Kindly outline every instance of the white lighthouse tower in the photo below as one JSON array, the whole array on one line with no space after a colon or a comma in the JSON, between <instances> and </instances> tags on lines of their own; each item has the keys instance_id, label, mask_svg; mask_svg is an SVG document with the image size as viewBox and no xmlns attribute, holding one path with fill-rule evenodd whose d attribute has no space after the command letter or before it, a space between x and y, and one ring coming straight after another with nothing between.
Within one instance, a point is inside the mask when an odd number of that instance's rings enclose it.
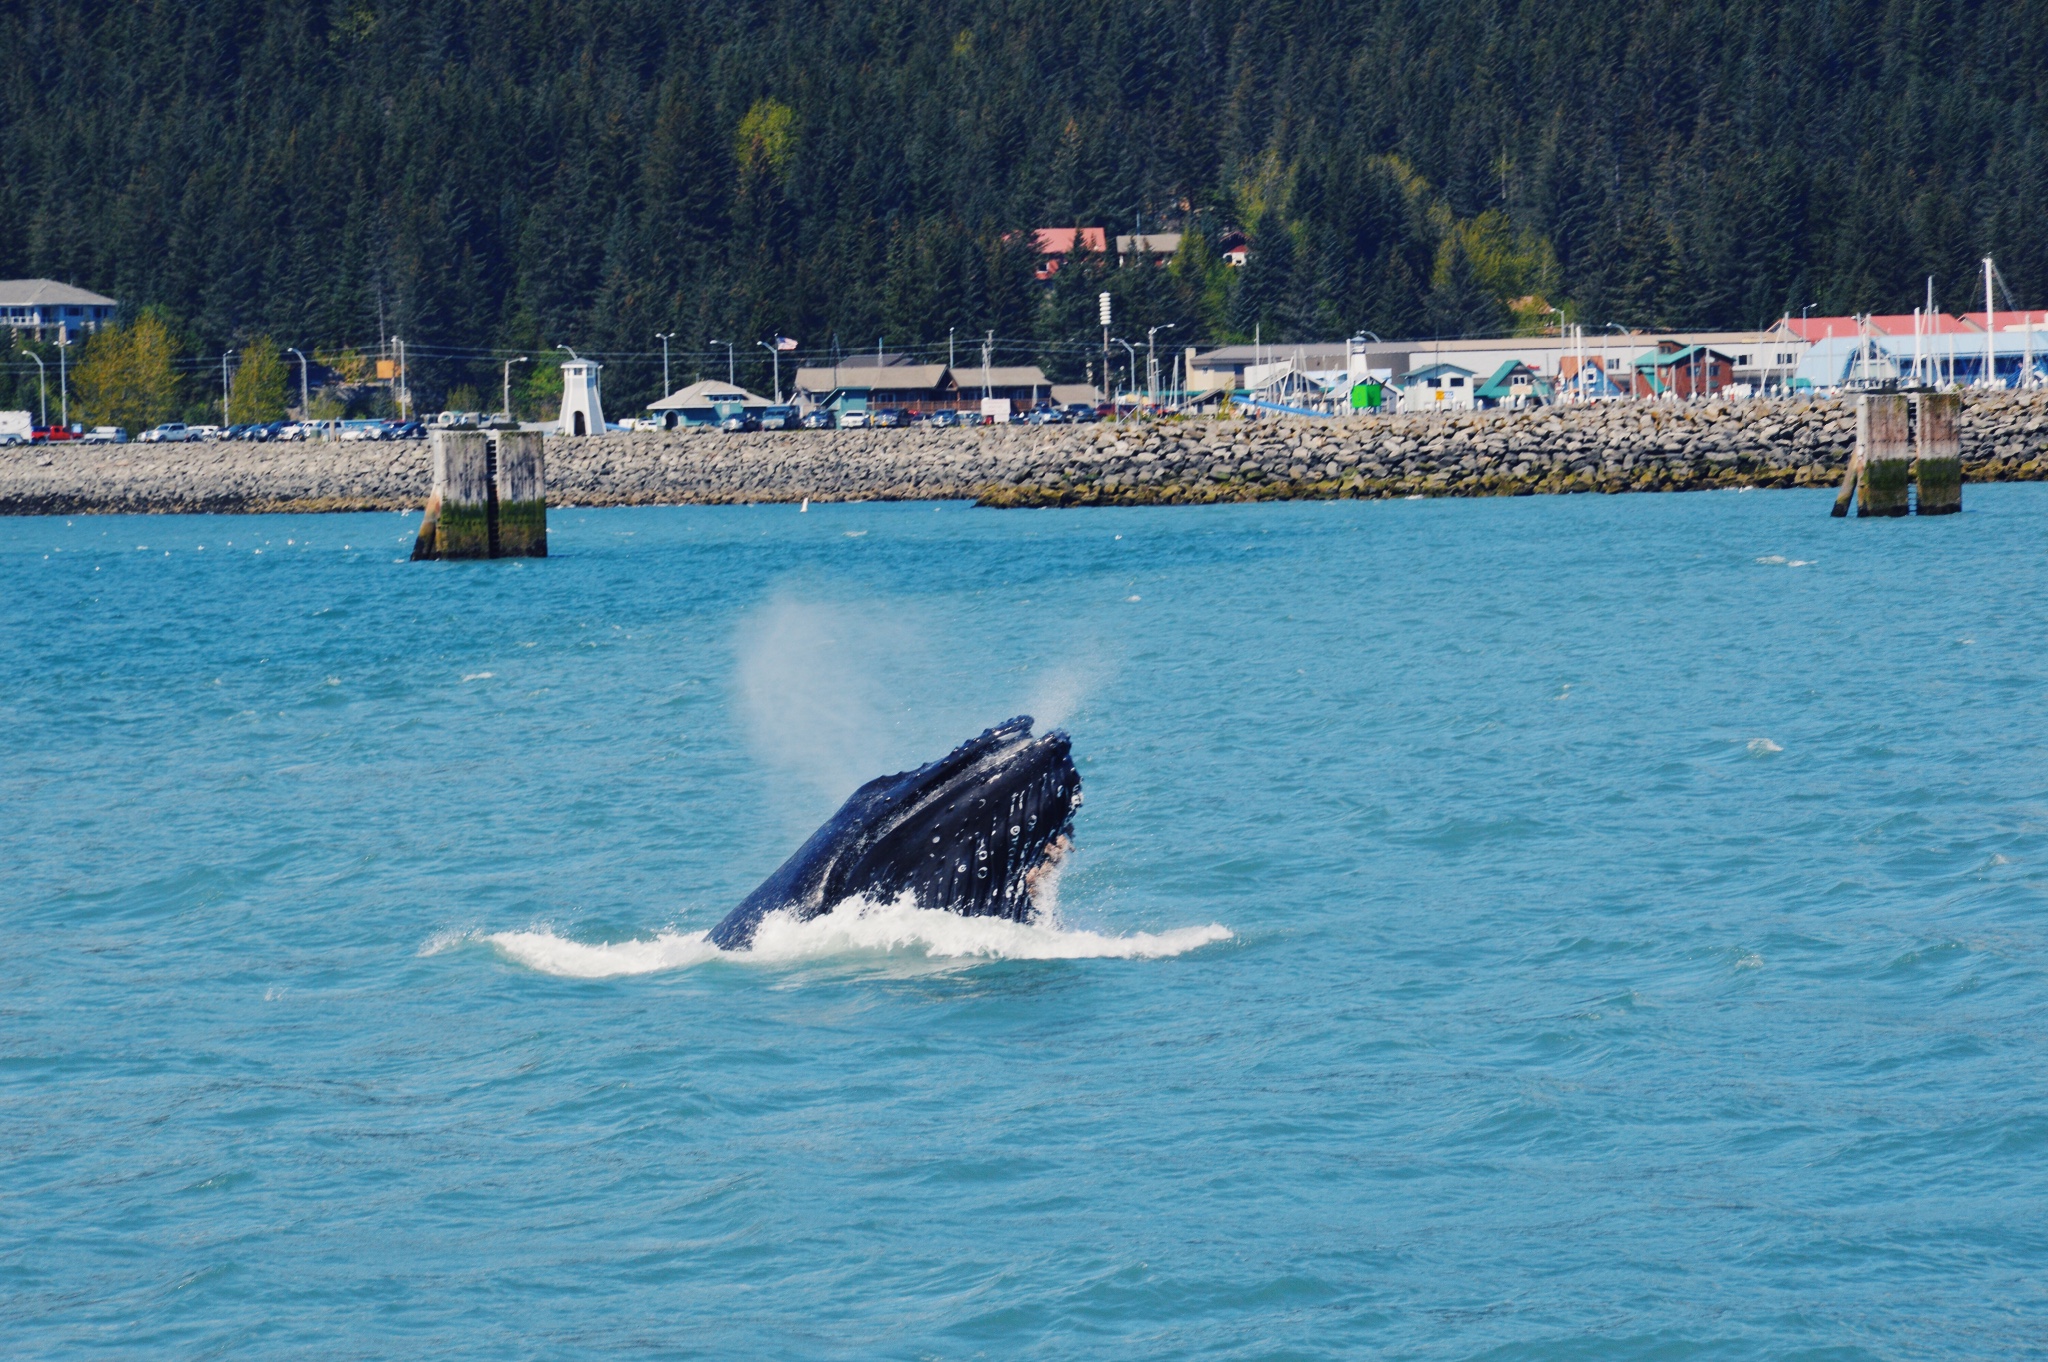
<instances>
[{"instance_id":1,"label":"white lighthouse tower","mask_svg":"<svg viewBox=\"0 0 2048 1362\"><path fill-rule=\"evenodd\" d=\"M602 434L606 429L601 402L599 372L602 366L596 362L576 358L562 364L563 390L558 431L564 435Z\"/></svg>"}]
</instances>

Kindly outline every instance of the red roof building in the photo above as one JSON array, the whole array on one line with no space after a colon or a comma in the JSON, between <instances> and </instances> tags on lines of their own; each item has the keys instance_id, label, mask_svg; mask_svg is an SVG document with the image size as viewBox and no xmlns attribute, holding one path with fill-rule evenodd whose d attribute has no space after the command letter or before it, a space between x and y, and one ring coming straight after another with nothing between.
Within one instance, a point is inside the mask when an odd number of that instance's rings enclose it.
<instances>
[{"instance_id":1,"label":"red roof building","mask_svg":"<svg viewBox=\"0 0 2048 1362\"><path fill-rule=\"evenodd\" d=\"M1809 343L1835 338L1852 338L1861 334L1862 319L1854 316L1788 318L1783 324L1792 334ZM1922 334L1939 335L1983 333L1982 314L1964 314L1960 316L1936 313L1930 322L1922 317ZM1915 314L1875 314L1868 319L1874 331L1885 336L1909 338L1915 334Z\"/></svg>"},{"instance_id":2,"label":"red roof building","mask_svg":"<svg viewBox=\"0 0 2048 1362\"><path fill-rule=\"evenodd\" d=\"M1049 280L1057 273L1064 258L1080 250L1106 255L1108 244L1106 230L1101 227L1037 228L1033 234L1034 245L1043 260L1036 276L1040 281Z\"/></svg>"}]
</instances>

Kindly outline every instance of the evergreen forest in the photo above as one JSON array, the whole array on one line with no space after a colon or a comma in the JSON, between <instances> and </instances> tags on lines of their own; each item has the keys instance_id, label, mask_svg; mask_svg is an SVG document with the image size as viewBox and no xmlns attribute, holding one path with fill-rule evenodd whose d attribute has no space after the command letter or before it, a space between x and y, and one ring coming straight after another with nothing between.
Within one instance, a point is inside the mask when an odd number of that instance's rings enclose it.
<instances>
[{"instance_id":1,"label":"evergreen forest","mask_svg":"<svg viewBox=\"0 0 2048 1362\"><path fill-rule=\"evenodd\" d=\"M2017 306L2048 304L2048 0L1459 0L14 0L0 8L0 49L18 57L0 96L0 278L49 277L115 296L166 380L139 386L77 346L67 358L141 419L218 406L222 351L253 356L268 406L298 398L294 346L320 357L320 381L338 388L396 335L421 404L496 402L509 357L521 410L545 409L563 345L604 360L607 404L627 412L662 390L661 334L671 334L672 386L726 372L766 389L769 336L798 337L802 359L873 348L1033 363L1073 380L1101 362L1096 293L1114 294L1116 335L1184 344L1498 334L1557 326L1755 329L1788 313L1909 312L1932 286L1948 311L1979 307L1979 258L1991 254ZM1155 268L1082 251L1041 283L1031 230L1076 225L1184 234L1179 252ZM0 406L32 405L38 371L18 347L0 368ZM1222 259L1238 232L1249 242L1242 269Z\"/></svg>"}]
</instances>

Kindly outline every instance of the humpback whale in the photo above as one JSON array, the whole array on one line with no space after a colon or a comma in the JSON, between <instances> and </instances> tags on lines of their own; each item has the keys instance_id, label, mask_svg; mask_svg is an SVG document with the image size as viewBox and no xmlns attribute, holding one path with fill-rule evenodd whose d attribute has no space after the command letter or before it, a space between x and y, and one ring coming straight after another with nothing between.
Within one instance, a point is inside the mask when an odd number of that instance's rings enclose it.
<instances>
[{"instance_id":1,"label":"humpback whale","mask_svg":"<svg viewBox=\"0 0 2048 1362\"><path fill-rule=\"evenodd\" d=\"M1073 811L1081 804L1081 784L1066 733L1056 730L1034 739L1032 717L1023 714L991 728L947 755L914 770L878 778L858 788L840 810L709 933L711 942L725 950L748 947L765 916L786 909L801 922L819 916L851 896L890 902L909 892L919 907L1025 922L1037 912L1031 894L1041 870L1056 862L1070 843Z\"/></svg>"}]
</instances>

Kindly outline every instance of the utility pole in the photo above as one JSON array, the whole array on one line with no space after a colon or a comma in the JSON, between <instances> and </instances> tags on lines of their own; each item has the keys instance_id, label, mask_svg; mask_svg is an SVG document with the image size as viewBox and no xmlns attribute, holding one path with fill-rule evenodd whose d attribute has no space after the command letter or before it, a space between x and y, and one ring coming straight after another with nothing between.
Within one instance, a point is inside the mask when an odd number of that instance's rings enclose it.
<instances>
[{"instance_id":1,"label":"utility pole","mask_svg":"<svg viewBox=\"0 0 2048 1362\"><path fill-rule=\"evenodd\" d=\"M982 365L984 380L984 400L990 399L990 365L993 335L993 331L989 330L986 335L982 350Z\"/></svg>"},{"instance_id":2,"label":"utility pole","mask_svg":"<svg viewBox=\"0 0 2048 1362\"><path fill-rule=\"evenodd\" d=\"M949 326L948 339L948 367L949 373L954 367L955 360L954 339L956 328Z\"/></svg>"},{"instance_id":3,"label":"utility pole","mask_svg":"<svg viewBox=\"0 0 2048 1362\"><path fill-rule=\"evenodd\" d=\"M1130 390L1136 391L1136 371L1135 350L1133 345L1125 339L1118 337L1113 337L1114 342L1125 347L1129 356L1129 368ZM1120 413L1118 419L1122 419Z\"/></svg>"},{"instance_id":4,"label":"utility pole","mask_svg":"<svg viewBox=\"0 0 2048 1362\"><path fill-rule=\"evenodd\" d=\"M301 367L301 422L310 418L308 368L306 358L302 352L295 348L287 347L288 352L294 354L299 360Z\"/></svg>"},{"instance_id":5,"label":"utility pole","mask_svg":"<svg viewBox=\"0 0 2048 1362\"><path fill-rule=\"evenodd\" d=\"M68 386L66 364L68 349L68 325L60 323L57 343L60 353L60 424L68 430Z\"/></svg>"},{"instance_id":6,"label":"utility pole","mask_svg":"<svg viewBox=\"0 0 2048 1362\"><path fill-rule=\"evenodd\" d=\"M231 425L230 406L230 394L228 360L235 353L233 349L224 350L222 358L223 400L223 429Z\"/></svg>"},{"instance_id":7,"label":"utility pole","mask_svg":"<svg viewBox=\"0 0 2048 1362\"><path fill-rule=\"evenodd\" d=\"M779 351L775 344L764 341L757 341L757 346L767 349L771 355L774 377L774 401L779 407L782 403L779 381Z\"/></svg>"},{"instance_id":8,"label":"utility pole","mask_svg":"<svg viewBox=\"0 0 2048 1362\"><path fill-rule=\"evenodd\" d=\"M676 333L657 333L657 337L663 344L663 395L666 396L671 392L670 381L669 344L674 337Z\"/></svg>"},{"instance_id":9,"label":"utility pole","mask_svg":"<svg viewBox=\"0 0 2048 1362\"><path fill-rule=\"evenodd\" d=\"M713 339L708 343L713 346L724 345L728 350L728 386L736 386L735 369L733 354L733 342L727 340Z\"/></svg>"},{"instance_id":10,"label":"utility pole","mask_svg":"<svg viewBox=\"0 0 2048 1362\"><path fill-rule=\"evenodd\" d=\"M409 378L406 365L405 344L401 338L394 337L393 342L396 347L398 367L398 391L399 413L401 419L409 419L410 409Z\"/></svg>"},{"instance_id":11,"label":"utility pole","mask_svg":"<svg viewBox=\"0 0 2048 1362\"><path fill-rule=\"evenodd\" d=\"M528 357L521 356L504 361L503 372L503 410L507 423L516 424L509 398L509 369L513 363L528 362Z\"/></svg>"}]
</instances>

